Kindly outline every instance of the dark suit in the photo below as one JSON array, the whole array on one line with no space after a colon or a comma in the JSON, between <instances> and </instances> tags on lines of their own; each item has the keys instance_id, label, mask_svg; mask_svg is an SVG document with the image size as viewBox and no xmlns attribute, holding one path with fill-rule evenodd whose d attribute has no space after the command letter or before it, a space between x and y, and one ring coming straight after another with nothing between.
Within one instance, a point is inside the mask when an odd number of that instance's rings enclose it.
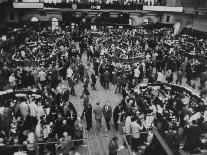
<instances>
[{"instance_id":1,"label":"dark suit","mask_svg":"<svg viewBox=\"0 0 207 155\"><path fill-rule=\"evenodd\" d=\"M112 109L110 105L104 105L103 108L103 113L106 123L108 130L110 130L110 124L109 123L111 119L112 115Z\"/></svg>"},{"instance_id":2,"label":"dark suit","mask_svg":"<svg viewBox=\"0 0 207 155\"><path fill-rule=\"evenodd\" d=\"M199 139L201 134L201 130L200 130L199 126L195 125L191 125L187 130L186 128L186 138L184 148L184 150L189 151L190 151L190 152L195 150L200 144L200 139Z\"/></svg>"},{"instance_id":3,"label":"dark suit","mask_svg":"<svg viewBox=\"0 0 207 155\"><path fill-rule=\"evenodd\" d=\"M103 75L104 83L104 88L106 89L110 88L109 87L110 76L111 76L109 72L107 71L105 71Z\"/></svg>"},{"instance_id":4,"label":"dark suit","mask_svg":"<svg viewBox=\"0 0 207 155\"><path fill-rule=\"evenodd\" d=\"M179 139L178 135L174 132L170 130L171 131L166 132L166 134L165 139L168 145L171 149L172 151L175 155L179 155Z\"/></svg>"},{"instance_id":5,"label":"dark suit","mask_svg":"<svg viewBox=\"0 0 207 155\"><path fill-rule=\"evenodd\" d=\"M88 129L89 131L92 126L92 105L88 104L89 105L84 106L84 108L81 118L82 120L84 116L85 115L87 127L87 131Z\"/></svg>"},{"instance_id":6,"label":"dark suit","mask_svg":"<svg viewBox=\"0 0 207 155\"><path fill-rule=\"evenodd\" d=\"M113 112L113 117L115 129L118 131L118 124L119 114L122 110L123 109L118 107L120 106L116 106Z\"/></svg>"},{"instance_id":7,"label":"dark suit","mask_svg":"<svg viewBox=\"0 0 207 155\"><path fill-rule=\"evenodd\" d=\"M96 80L96 78L93 72L91 75L91 78L92 82L91 86L95 91Z\"/></svg>"},{"instance_id":8,"label":"dark suit","mask_svg":"<svg viewBox=\"0 0 207 155\"><path fill-rule=\"evenodd\" d=\"M117 155L118 146L117 142L111 141L110 140L109 147L109 155Z\"/></svg>"}]
</instances>

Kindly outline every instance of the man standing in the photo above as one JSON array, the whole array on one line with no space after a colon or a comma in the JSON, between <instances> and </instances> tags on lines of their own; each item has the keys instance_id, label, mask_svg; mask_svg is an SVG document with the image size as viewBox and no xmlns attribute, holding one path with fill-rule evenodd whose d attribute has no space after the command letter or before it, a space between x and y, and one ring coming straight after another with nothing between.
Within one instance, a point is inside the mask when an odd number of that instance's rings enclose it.
<instances>
[{"instance_id":1,"label":"man standing","mask_svg":"<svg viewBox=\"0 0 207 155\"><path fill-rule=\"evenodd\" d=\"M110 74L108 70L106 70L103 75L104 84L104 88L106 89L110 89L109 88Z\"/></svg>"},{"instance_id":2,"label":"man standing","mask_svg":"<svg viewBox=\"0 0 207 155\"><path fill-rule=\"evenodd\" d=\"M119 150L118 142L118 138L117 137L113 137L109 144L109 155L117 155L117 153Z\"/></svg>"},{"instance_id":3,"label":"man standing","mask_svg":"<svg viewBox=\"0 0 207 155\"><path fill-rule=\"evenodd\" d=\"M136 66L136 68L134 70L134 75L135 83L138 84L139 82L140 71L138 66Z\"/></svg>"},{"instance_id":4,"label":"man standing","mask_svg":"<svg viewBox=\"0 0 207 155\"><path fill-rule=\"evenodd\" d=\"M91 87L95 90L96 90L95 86L96 84L96 80L97 82L96 77L93 71L91 75L91 80L92 82Z\"/></svg>"},{"instance_id":5,"label":"man standing","mask_svg":"<svg viewBox=\"0 0 207 155\"><path fill-rule=\"evenodd\" d=\"M207 71L203 72L200 74L200 88L204 87L205 83L207 80Z\"/></svg>"},{"instance_id":6,"label":"man standing","mask_svg":"<svg viewBox=\"0 0 207 155\"><path fill-rule=\"evenodd\" d=\"M99 102L96 103L97 107L93 110L94 115L95 113L95 118L97 126L98 131L102 130L101 129L102 115L103 110L102 107L101 107Z\"/></svg>"},{"instance_id":7,"label":"man standing","mask_svg":"<svg viewBox=\"0 0 207 155\"><path fill-rule=\"evenodd\" d=\"M69 65L69 68L67 70L67 74L68 84L71 89L71 90L70 94L73 95L75 95L74 84L74 82L72 78L73 74L73 71L71 67Z\"/></svg>"},{"instance_id":8,"label":"man standing","mask_svg":"<svg viewBox=\"0 0 207 155\"><path fill-rule=\"evenodd\" d=\"M186 129L185 142L183 150L188 151L191 153L194 153L194 151L198 150L198 149L200 142L201 131L199 127L196 123L196 120L193 120L191 126L190 124L189 128Z\"/></svg>"},{"instance_id":9,"label":"man standing","mask_svg":"<svg viewBox=\"0 0 207 155\"><path fill-rule=\"evenodd\" d=\"M81 118L82 120L85 115L87 127L86 129L89 130L90 130L90 129L92 126L92 105L88 103L89 104L85 104L84 107L84 108Z\"/></svg>"},{"instance_id":10,"label":"man standing","mask_svg":"<svg viewBox=\"0 0 207 155\"><path fill-rule=\"evenodd\" d=\"M113 117L115 129L118 131L118 122L121 118L120 119L120 115L122 112L123 111L122 104L120 104L116 106L113 112Z\"/></svg>"},{"instance_id":11,"label":"man standing","mask_svg":"<svg viewBox=\"0 0 207 155\"><path fill-rule=\"evenodd\" d=\"M99 64L97 60L94 60L93 67L94 65L93 70L95 71L95 75L98 76L98 74Z\"/></svg>"},{"instance_id":12,"label":"man standing","mask_svg":"<svg viewBox=\"0 0 207 155\"><path fill-rule=\"evenodd\" d=\"M82 62L81 62L78 68L78 70L81 82L83 82L84 74L85 68Z\"/></svg>"},{"instance_id":13,"label":"man standing","mask_svg":"<svg viewBox=\"0 0 207 155\"><path fill-rule=\"evenodd\" d=\"M44 68L42 68L38 75L40 81L41 87L42 91L43 90L45 85L46 85L46 74L43 69Z\"/></svg>"},{"instance_id":14,"label":"man standing","mask_svg":"<svg viewBox=\"0 0 207 155\"><path fill-rule=\"evenodd\" d=\"M109 123L111 119L112 115L112 109L108 102L107 101L103 107L103 114L106 122L107 128L110 132L110 124Z\"/></svg>"}]
</instances>

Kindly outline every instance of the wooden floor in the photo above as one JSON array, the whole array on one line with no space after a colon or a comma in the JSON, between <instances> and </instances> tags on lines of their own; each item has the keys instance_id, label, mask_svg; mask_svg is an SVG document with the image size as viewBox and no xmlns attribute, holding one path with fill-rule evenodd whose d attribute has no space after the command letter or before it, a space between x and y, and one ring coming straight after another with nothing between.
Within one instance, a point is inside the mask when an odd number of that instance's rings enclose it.
<instances>
[{"instance_id":1,"label":"wooden floor","mask_svg":"<svg viewBox=\"0 0 207 155\"><path fill-rule=\"evenodd\" d=\"M114 135L118 136L119 140L119 145L123 145L123 138L118 134L120 133L116 132L113 126L113 122L111 123L112 129L110 132L105 130L106 129L106 125L104 119L102 121L102 127L101 131L97 131L94 116L93 117L93 127L90 131L84 130L84 138L86 138L85 142L88 146L82 146L79 150L81 154L82 155L108 155L108 145L110 140ZM96 86L97 90L92 90L90 86L89 87L90 96L89 97L90 103L93 107L94 109L96 102L100 102L101 106L105 104L105 102L109 102L112 107L113 110L115 108L114 107L120 103L121 99L121 94L115 94L115 88L116 86L110 84L110 88L106 90L102 88L98 79ZM78 112L78 116L81 116L83 109L83 99L79 98L82 92L82 87L83 89L81 82L79 82L75 87L76 96L70 96L70 102L72 102L76 108L77 112ZM187 87L193 91L197 93L199 93L198 86L199 88L199 79L195 81L196 85L196 89L193 89L187 85L186 84L186 78L183 78L183 82L182 86ZM128 149L124 149L117 154L120 155L129 155L129 151ZM85 64L86 60L86 56L84 54L82 60ZM176 75L174 75L174 82L176 79ZM89 68L91 69L94 67L92 66Z\"/></svg>"},{"instance_id":2,"label":"wooden floor","mask_svg":"<svg viewBox=\"0 0 207 155\"><path fill-rule=\"evenodd\" d=\"M97 131L96 126L95 120L93 114L93 126L91 130L90 131L84 130L84 138L89 138L84 141L88 145L86 146L82 146L80 149L81 155L108 155L108 147L110 139L115 135L118 136L120 145L123 145L123 140L119 133L115 131L114 126L113 128L113 123L111 123L112 128L110 132L106 130L106 125L104 119L102 119L102 127L101 131ZM96 102L100 102L100 106L105 104L105 102L109 102L112 107L113 110L115 108L114 107L120 103L121 99L121 94L115 94L115 86L110 84L110 88L106 90L100 85L99 78L96 85L96 90L92 90L90 86L89 87L90 96L89 97L89 101L93 108L95 107ZM79 98L82 92L82 87L83 89L81 82L79 82L75 87L76 96L70 96L70 97L69 101L73 103L77 111L79 117L80 116L81 116L83 109L83 99ZM124 149L117 154L120 155L127 155L129 154L127 149ZM82 61L86 63L86 57L84 54ZM84 123L85 125L85 121L84 119ZM92 68L92 67L93 66L89 67ZM85 126L84 129L86 128Z\"/></svg>"}]
</instances>

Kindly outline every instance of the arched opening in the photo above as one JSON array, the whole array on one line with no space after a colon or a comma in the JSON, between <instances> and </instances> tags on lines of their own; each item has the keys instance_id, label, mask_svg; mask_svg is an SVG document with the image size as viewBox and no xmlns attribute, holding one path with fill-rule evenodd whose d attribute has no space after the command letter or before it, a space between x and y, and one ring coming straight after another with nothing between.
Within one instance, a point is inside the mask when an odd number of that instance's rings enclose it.
<instances>
[{"instance_id":1,"label":"arched opening","mask_svg":"<svg viewBox=\"0 0 207 155\"><path fill-rule=\"evenodd\" d=\"M32 17L31 20L31 22L38 22L40 20L36 17Z\"/></svg>"},{"instance_id":2,"label":"arched opening","mask_svg":"<svg viewBox=\"0 0 207 155\"><path fill-rule=\"evenodd\" d=\"M147 18L143 20L143 24L149 24L149 22L150 22L148 18Z\"/></svg>"},{"instance_id":3,"label":"arched opening","mask_svg":"<svg viewBox=\"0 0 207 155\"><path fill-rule=\"evenodd\" d=\"M97 29L96 25L91 25L91 29L92 31L96 31Z\"/></svg>"},{"instance_id":4,"label":"arched opening","mask_svg":"<svg viewBox=\"0 0 207 155\"><path fill-rule=\"evenodd\" d=\"M58 29L59 27L59 22L57 18L54 17L51 19L52 23L52 30Z\"/></svg>"}]
</instances>

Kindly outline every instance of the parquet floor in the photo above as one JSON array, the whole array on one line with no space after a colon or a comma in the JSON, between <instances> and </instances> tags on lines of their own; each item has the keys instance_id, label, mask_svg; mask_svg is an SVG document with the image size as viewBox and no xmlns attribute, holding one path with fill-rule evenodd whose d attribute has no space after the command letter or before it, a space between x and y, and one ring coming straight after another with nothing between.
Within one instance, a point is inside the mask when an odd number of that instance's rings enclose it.
<instances>
[{"instance_id":1,"label":"parquet floor","mask_svg":"<svg viewBox=\"0 0 207 155\"><path fill-rule=\"evenodd\" d=\"M121 136L115 130L113 126L113 121L111 124L112 128L110 132L106 130L106 126L104 118L102 120L102 127L101 131L97 131L96 126L94 115L93 116L93 126L91 130L90 131L84 130L84 138L89 138L84 141L88 145L86 146L82 146L79 150L81 154L82 155L108 155L108 146L111 139L114 135L118 136L119 140L119 145L123 145L123 140ZM119 104L121 100L121 94L114 94L116 86L114 86L110 84L110 88L106 90L100 84L99 79L97 80L96 89L98 90L92 90L89 84L89 93L90 91L89 101L93 108L96 106L96 102L100 102L101 106L102 105L106 104L104 103L108 101L114 110L115 106ZM70 97L69 101L73 103L77 111L79 117L80 116L81 116L83 109L83 99L79 98L82 93L82 89L83 89L81 82L79 82L75 87L76 96L70 96ZM117 154L120 155L127 155L129 154L127 149L124 149ZM83 55L82 61L86 63L86 57L87 56ZM84 119L84 123L85 125L85 121Z\"/></svg>"}]
</instances>

